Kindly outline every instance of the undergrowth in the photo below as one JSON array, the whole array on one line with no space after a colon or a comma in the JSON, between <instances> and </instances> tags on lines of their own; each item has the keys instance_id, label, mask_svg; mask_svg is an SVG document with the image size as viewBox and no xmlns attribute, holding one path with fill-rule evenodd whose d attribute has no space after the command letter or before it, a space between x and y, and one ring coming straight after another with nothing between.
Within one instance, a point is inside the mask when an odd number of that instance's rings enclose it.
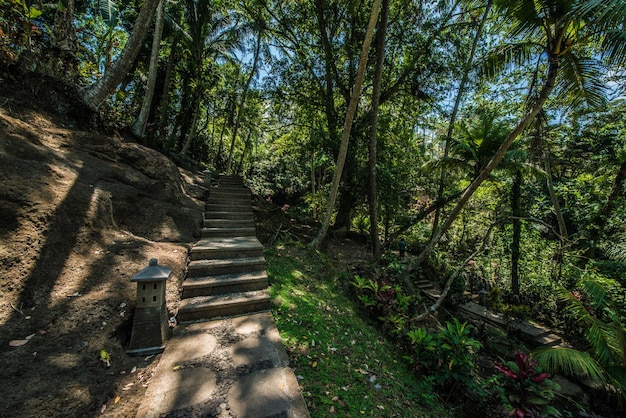
<instances>
[{"instance_id":1,"label":"undergrowth","mask_svg":"<svg viewBox=\"0 0 626 418\"><path fill-rule=\"evenodd\" d=\"M275 320L283 342L290 355L290 366L294 369L312 417L329 416L355 417L360 416L395 417L417 416L424 417L434 416L443 417L450 415L440 399L434 394L431 384L413 373L397 346L386 340L381 330L360 316L354 302L346 294L350 278L346 273L333 267L333 262L320 253L302 247L277 245L265 253Z\"/></svg>"}]
</instances>

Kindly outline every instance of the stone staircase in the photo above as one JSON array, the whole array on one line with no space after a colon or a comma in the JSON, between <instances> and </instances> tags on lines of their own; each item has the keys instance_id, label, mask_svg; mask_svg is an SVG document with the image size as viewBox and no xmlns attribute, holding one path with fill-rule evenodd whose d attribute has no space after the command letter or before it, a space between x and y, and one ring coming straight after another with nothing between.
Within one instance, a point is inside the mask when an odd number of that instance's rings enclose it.
<instances>
[{"instance_id":1,"label":"stone staircase","mask_svg":"<svg viewBox=\"0 0 626 418\"><path fill-rule=\"evenodd\" d=\"M218 181L218 185L210 188L203 218L202 239L191 249L191 260L188 266L188 273L183 285L182 299L178 311L178 321L185 322L208 320L221 317L240 315L270 310L270 298L267 290L268 284L262 245L257 239L251 203L251 191L244 187L242 177L234 176L221 176Z\"/></svg>"},{"instance_id":2,"label":"stone staircase","mask_svg":"<svg viewBox=\"0 0 626 418\"><path fill-rule=\"evenodd\" d=\"M515 330L518 336L525 340L535 347L555 347L565 344L561 337L545 327L532 321L520 321L508 319L501 314L490 311L485 307L474 302L468 302L457 307L457 312L466 318L470 319L501 328ZM440 289L427 279L421 279L414 282L415 287L431 300L436 301L441 295Z\"/></svg>"}]
</instances>

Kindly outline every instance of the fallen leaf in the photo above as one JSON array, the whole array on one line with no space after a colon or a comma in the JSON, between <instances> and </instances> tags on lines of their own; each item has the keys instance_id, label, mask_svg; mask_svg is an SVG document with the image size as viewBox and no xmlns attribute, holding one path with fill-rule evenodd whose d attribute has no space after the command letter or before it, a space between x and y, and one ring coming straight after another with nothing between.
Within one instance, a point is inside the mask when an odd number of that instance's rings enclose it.
<instances>
[{"instance_id":1,"label":"fallen leaf","mask_svg":"<svg viewBox=\"0 0 626 418\"><path fill-rule=\"evenodd\" d=\"M329 413L334 414L335 412L334 406L331 406L329 410Z\"/></svg>"},{"instance_id":2,"label":"fallen leaf","mask_svg":"<svg viewBox=\"0 0 626 418\"><path fill-rule=\"evenodd\" d=\"M346 407L346 403L344 402L340 399L337 400L337 401L342 407Z\"/></svg>"},{"instance_id":3,"label":"fallen leaf","mask_svg":"<svg viewBox=\"0 0 626 418\"><path fill-rule=\"evenodd\" d=\"M29 340L27 339L23 339L21 340L13 340L9 342L9 345L13 347L21 346L29 342Z\"/></svg>"},{"instance_id":4,"label":"fallen leaf","mask_svg":"<svg viewBox=\"0 0 626 418\"><path fill-rule=\"evenodd\" d=\"M101 414L102 412L103 414L106 409L106 404L103 404L101 408Z\"/></svg>"},{"instance_id":5,"label":"fallen leaf","mask_svg":"<svg viewBox=\"0 0 626 418\"><path fill-rule=\"evenodd\" d=\"M317 367L318 363L317 362L313 362L312 364L312 368L313 368Z\"/></svg>"},{"instance_id":6,"label":"fallen leaf","mask_svg":"<svg viewBox=\"0 0 626 418\"><path fill-rule=\"evenodd\" d=\"M121 397L119 395L115 397L114 403L116 404L120 401Z\"/></svg>"},{"instance_id":7,"label":"fallen leaf","mask_svg":"<svg viewBox=\"0 0 626 418\"><path fill-rule=\"evenodd\" d=\"M180 365L179 365L177 365L173 367L172 370L176 371L182 368L181 367Z\"/></svg>"}]
</instances>

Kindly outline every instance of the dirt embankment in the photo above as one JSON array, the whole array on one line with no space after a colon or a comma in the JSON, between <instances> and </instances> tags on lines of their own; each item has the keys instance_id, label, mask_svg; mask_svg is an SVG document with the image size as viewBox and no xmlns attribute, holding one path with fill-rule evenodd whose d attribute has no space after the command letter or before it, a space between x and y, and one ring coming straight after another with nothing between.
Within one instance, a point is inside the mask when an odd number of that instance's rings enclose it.
<instances>
[{"instance_id":1,"label":"dirt embankment","mask_svg":"<svg viewBox=\"0 0 626 418\"><path fill-rule=\"evenodd\" d=\"M104 415L133 417L144 392L155 359L133 358L124 354L131 327L136 285L129 280L153 258L173 269L172 279L167 283L167 303L169 314L175 314L189 246L198 238L205 191L198 173L182 170L160 153L123 139L120 135L103 135L74 128L78 123L61 114L48 111L54 91L39 90L25 95L0 90L0 362L3 376L0 388L0 417L70 417ZM111 367L103 368L97 354L102 348L111 354ZM11 346L15 340L26 340L22 346Z\"/></svg>"}]
</instances>

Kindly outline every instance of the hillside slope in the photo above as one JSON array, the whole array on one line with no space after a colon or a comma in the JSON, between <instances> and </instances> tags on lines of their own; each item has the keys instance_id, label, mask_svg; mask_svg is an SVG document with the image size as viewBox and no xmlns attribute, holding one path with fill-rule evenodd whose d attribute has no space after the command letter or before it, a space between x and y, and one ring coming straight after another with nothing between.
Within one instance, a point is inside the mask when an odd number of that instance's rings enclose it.
<instances>
[{"instance_id":1,"label":"hillside slope","mask_svg":"<svg viewBox=\"0 0 626 418\"><path fill-rule=\"evenodd\" d=\"M128 280L153 258L173 269L173 277L167 284L168 311L175 314L189 246L198 236L205 192L199 174L180 169L162 154L114 135L107 136L75 128L81 121L46 110L64 107L55 89L38 88L36 92L0 92L0 307L0 361L4 383L0 387L0 417L42 416L51 417L93 416L101 413L112 416L133 416L145 390L142 385L149 379L153 359L130 358L124 352L131 327L136 285ZM102 348L111 354L111 367L103 368L97 354ZM14 340L27 340L23 346L11 346Z\"/></svg>"}]
</instances>

